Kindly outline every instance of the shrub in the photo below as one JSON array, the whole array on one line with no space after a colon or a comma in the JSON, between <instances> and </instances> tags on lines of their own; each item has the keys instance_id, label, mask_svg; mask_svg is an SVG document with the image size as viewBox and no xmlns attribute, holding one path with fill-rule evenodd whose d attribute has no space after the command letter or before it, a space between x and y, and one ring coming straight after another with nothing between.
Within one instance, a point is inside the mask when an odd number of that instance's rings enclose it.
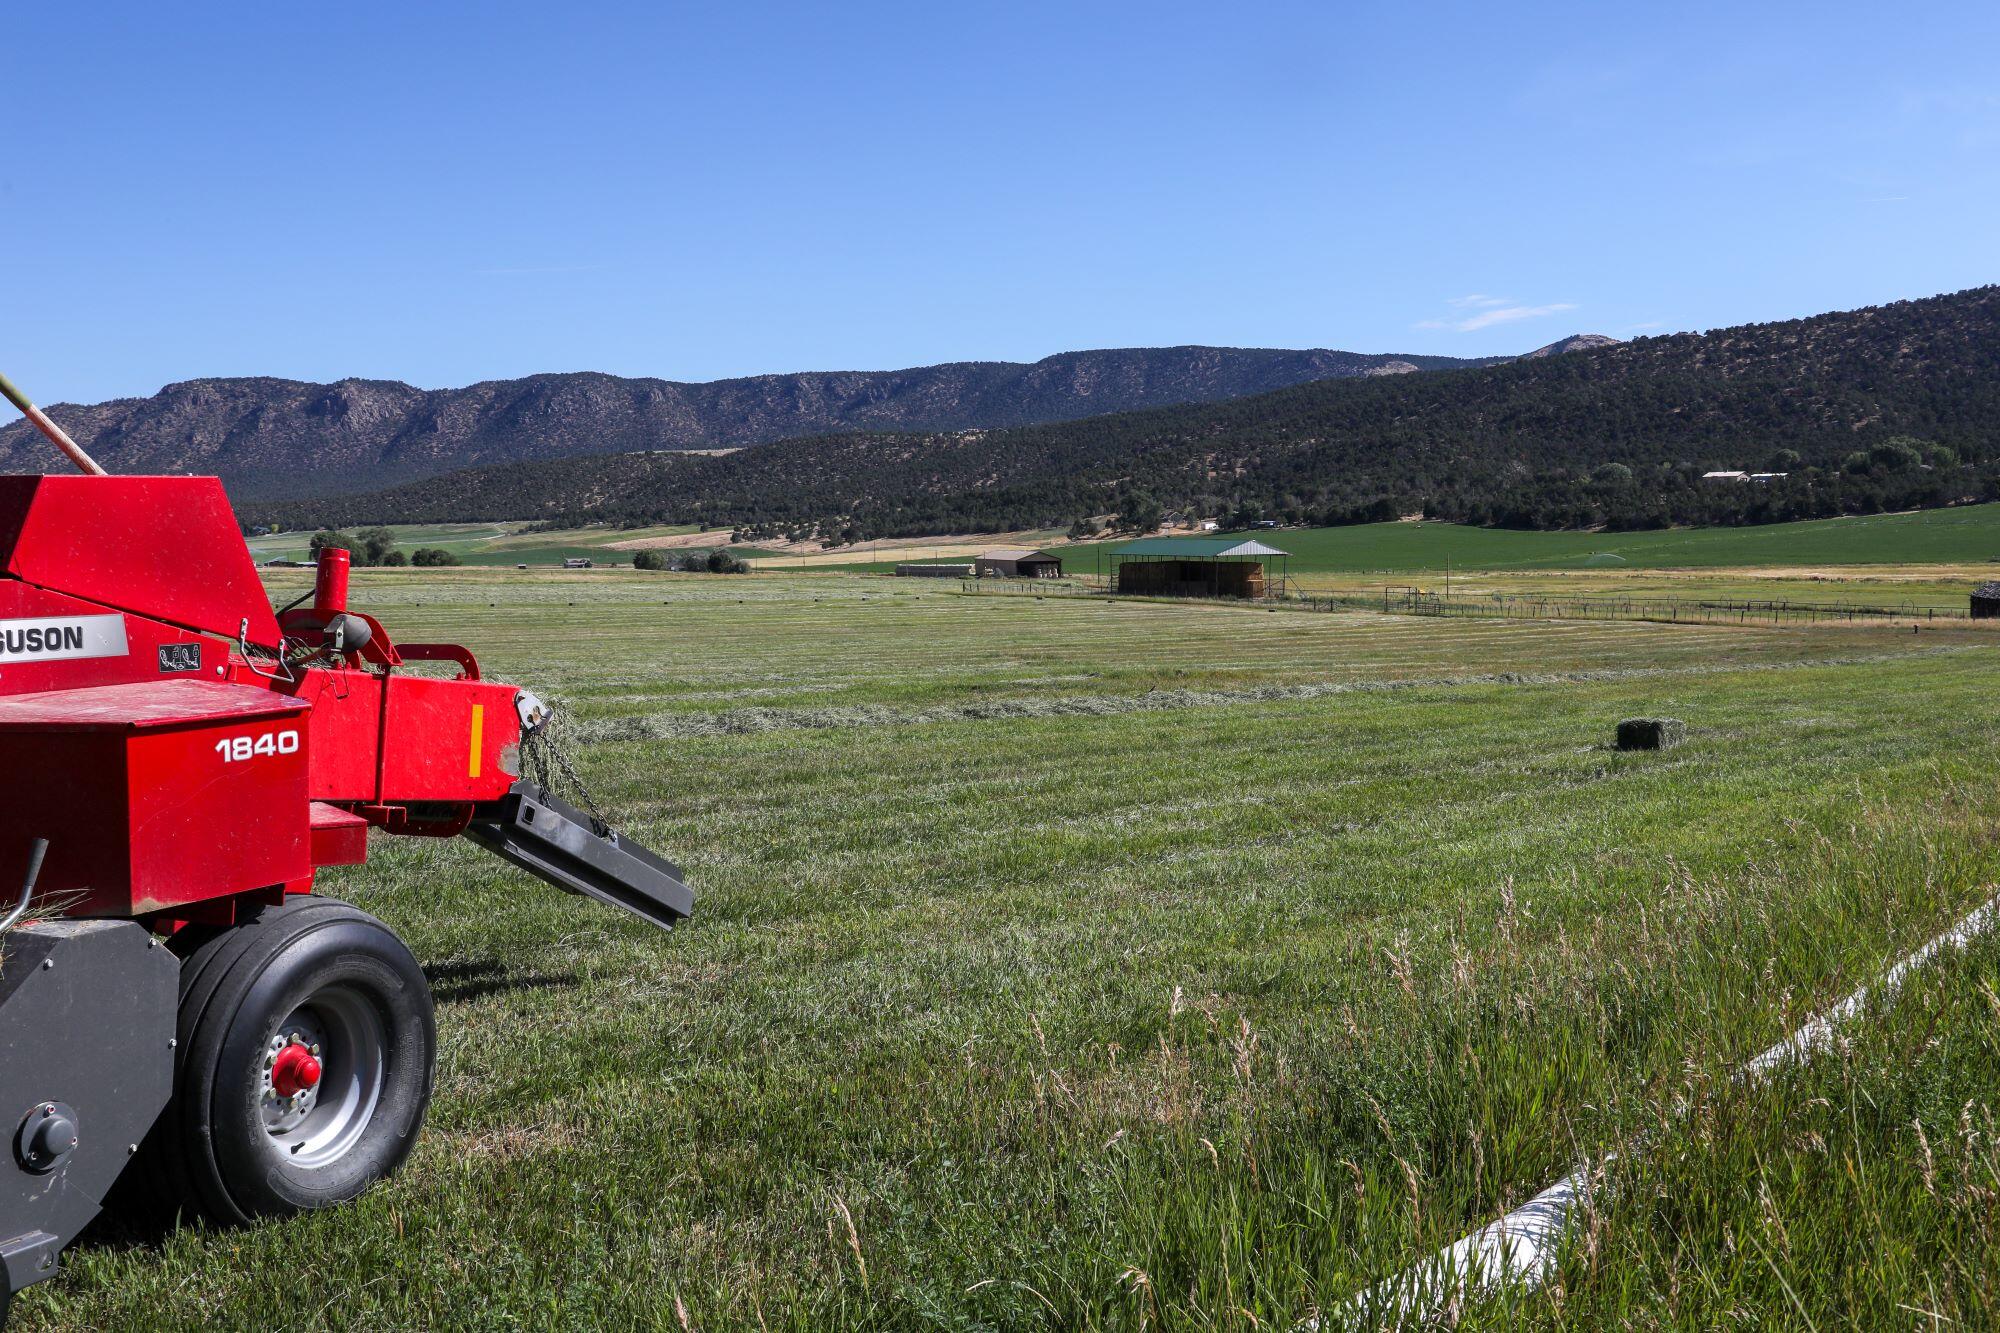
<instances>
[{"instance_id":1,"label":"shrub","mask_svg":"<svg viewBox=\"0 0 2000 1333\"><path fill-rule=\"evenodd\" d=\"M358 544L353 536L343 531L322 529L314 534L310 543L311 558L316 562L322 549L343 549L353 553L357 550Z\"/></svg>"},{"instance_id":2,"label":"shrub","mask_svg":"<svg viewBox=\"0 0 2000 1333\"><path fill-rule=\"evenodd\" d=\"M395 536L389 528L379 526L363 529L353 534L338 530L321 530L315 533L310 544L312 558L316 561L321 550L328 548L344 549L350 552L351 563L356 566L400 566L407 563L405 557L395 550Z\"/></svg>"},{"instance_id":3,"label":"shrub","mask_svg":"<svg viewBox=\"0 0 2000 1333\"><path fill-rule=\"evenodd\" d=\"M663 554L657 550L645 549L634 553L632 564L635 569L656 571L666 569L667 561Z\"/></svg>"},{"instance_id":4,"label":"shrub","mask_svg":"<svg viewBox=\"0 0 2000 1333\"><path fill-rule=\"evenodd\" d=\"M1919 466L1922 462L1922 442L1906 436L1896 436L1871 447L1867 456L1874 471L1881 472L1903 471Z\"/></svg>"},{"instance_id":5,"label":"shrub","mask_svg":"<svg viewBox=\"0 0 2000 1333\"><path fill-rule=\"evenodd\" d=\"M712 549L686 549L676 555L673 567L686 572L731 573L747 573L750 567L748 563L730 551L718 548Z\"/></svg>"}]
</instances>

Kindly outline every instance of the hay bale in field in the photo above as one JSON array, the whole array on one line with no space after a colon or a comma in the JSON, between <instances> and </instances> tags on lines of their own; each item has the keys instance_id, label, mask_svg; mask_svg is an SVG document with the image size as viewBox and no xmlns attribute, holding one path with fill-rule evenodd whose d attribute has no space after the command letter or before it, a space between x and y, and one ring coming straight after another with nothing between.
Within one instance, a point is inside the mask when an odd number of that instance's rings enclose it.
<instances>
[{"instance_id":1,"label":"hay bale in field","mask_svg":"<svg viewBox=\"0 0 2000 1333\"><path fill-rule=\"evenodd\" d=\"M1629 718L1618 722L1616 734L1616 748L1622 751L1637 750L1665 750L1675 746L1685 739L1686 727L1682 720L1671 718Z\"/></svg>"}]
</instances>

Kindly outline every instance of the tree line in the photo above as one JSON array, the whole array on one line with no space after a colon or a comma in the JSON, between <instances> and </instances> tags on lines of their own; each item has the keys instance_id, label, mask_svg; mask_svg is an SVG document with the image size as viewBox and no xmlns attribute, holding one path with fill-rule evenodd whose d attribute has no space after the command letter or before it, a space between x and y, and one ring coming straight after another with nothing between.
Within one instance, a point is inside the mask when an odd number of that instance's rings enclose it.
<instances>
[{"instance_id":1,"label":"tree line","mask_svg":"<svg viewBox=\"0 0 2000 1333\"><path fill-rule=\"evenodd\" d=\"M439 567L460 565L460 560L455 554L442 548L419 547L407 554L397 548L395 533L387 527L373 526L352 533L331 529L322 529L314 533L309 545L312 558L316 562L323 548L347 549L352 564L367 567Z\"/></svg>"}]
</instances>

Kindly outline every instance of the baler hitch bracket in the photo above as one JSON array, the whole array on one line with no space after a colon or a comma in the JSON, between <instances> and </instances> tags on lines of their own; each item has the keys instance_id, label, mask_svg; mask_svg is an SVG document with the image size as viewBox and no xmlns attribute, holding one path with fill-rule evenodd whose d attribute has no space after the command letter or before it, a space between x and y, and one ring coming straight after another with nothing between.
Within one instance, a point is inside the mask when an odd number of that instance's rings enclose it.
<instances>
[{"instance_id":1,"label":"baler hitch bracket","mask_svg":"<svg viewBox=\"0 0 2000 1333\"><path fill-rule=\"evenodd\" d=\"M554 886L628 911L666 930L690 915L695 899L677 866L604 825L602 821L556 797L536 782L521 780L500 801L479 809L463 836Z\"/></svg>"}]
</instances>

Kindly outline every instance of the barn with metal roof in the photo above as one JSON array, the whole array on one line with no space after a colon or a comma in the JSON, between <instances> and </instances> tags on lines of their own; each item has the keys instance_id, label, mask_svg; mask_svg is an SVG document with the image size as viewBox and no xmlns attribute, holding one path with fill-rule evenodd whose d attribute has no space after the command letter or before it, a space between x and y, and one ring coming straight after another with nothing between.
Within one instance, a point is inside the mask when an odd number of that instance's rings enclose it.
<instances>
[{"instance_id":1,"label":"barn with metal roof","mask_svg":"<svg viewBox=\"0 0 2000 1333\"><path fill-rule=\"evenodd\" d=\"M1258 540L1240 537L1157 537L1133 541L1110 554L1114 587L1118 592L1153 595L1255 598L1283 589L1288 573L1288 552ZM1277 565L1277 578L1271 577L1271 565Z\"/></svg>"},{"instance_id":2,"label":"barn with metal roof","mask_svg":"<svg viewBox=\"0 0 2000 1333\"><path fill-rule=\"evenodd\" d=\"M980 577L1059 578L1063 571L1061 558L1046 551L1023 548L995 548L975 557L975 573Z\"/></svg>"}]
</instances>

